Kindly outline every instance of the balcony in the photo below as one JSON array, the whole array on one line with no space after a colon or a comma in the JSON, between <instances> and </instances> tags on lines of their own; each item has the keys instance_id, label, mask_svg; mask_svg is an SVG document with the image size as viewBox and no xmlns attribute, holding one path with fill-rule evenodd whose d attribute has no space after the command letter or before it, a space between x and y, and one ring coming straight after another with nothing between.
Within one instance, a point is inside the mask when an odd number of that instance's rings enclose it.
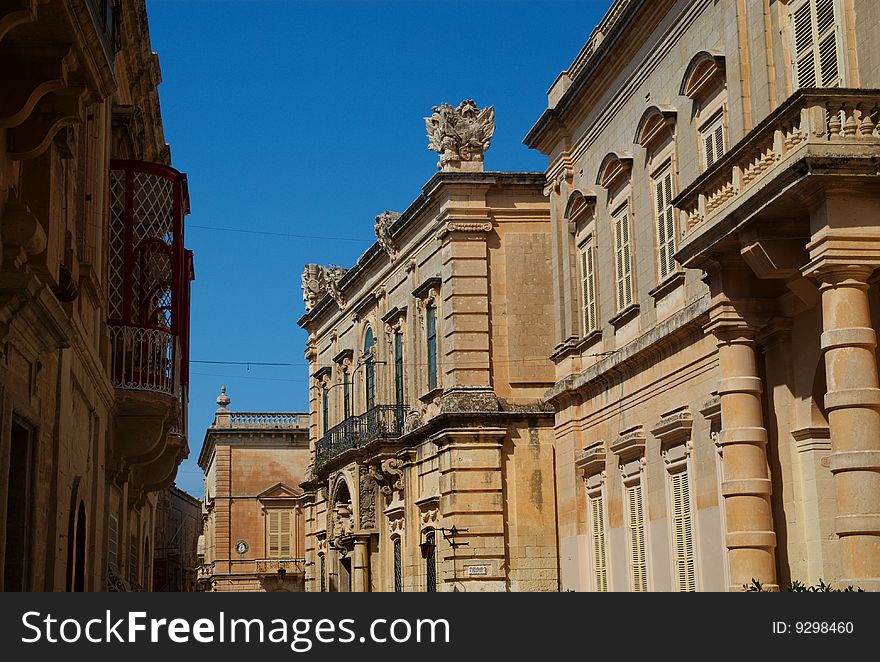
<instances>
[{"instance_id":1,"label":"balcony","mask_svg":"<svg viewBox=\"0 0 880 662\"><path fill-rule=\"evenodd\" d=\"M681 214L682 235L677 259L687 266L717 243L750 221L759 219L775 225L804 212L804 202L815 190L833 184L876 186L877 160L880 155L880 133L878 129L878 109L880 105L880 90L844 89L805 89L797 92L760 123L708 170L677 196L673 202Z\"/></svg>"},{"instance_id":2,"label":"balcony","mask_svg":"<svg viewBox=\"0 0 880 662\"><path fill-rule=\"evenodd\" d=\"M145 162L113 160L110 165L110 229L108 271L108 320L110 347L110 377L118 397L114 423L114 458L118 470L131 477L137 485L148 492L172 482L179 462L189 454L185 436L188 390L189 291L193 273L191 253L183 245L183 217L189 211L185 176L170 167Z\"/></svg>"},{"instance_id":3,"label":"balcony","mask_svg":"<svg viewBox=\"0 0 880 662\"><path fill-rule=\"evenodd\" d=\"M405 417L409 407L404 405L377 405L361 415L349 417L329 430L315 445L315 469L319 470L323 465L350 450L361 447L378 439L395 439L403 434Z\"/></svg>"},{"instance_id":4,"label":"balcony","mask_svg":"<svg viewBox=\"0 0 880 662\"><path fill-rule=\"evenodd\" d=\"M255 561L255 568L256 574L260 576L271 575L275 575L282 569L285 575L300 574L304 574L306 558L293 558L285 559L275 558L273 559L259 559Z\"/></svg>"}]
</instances>

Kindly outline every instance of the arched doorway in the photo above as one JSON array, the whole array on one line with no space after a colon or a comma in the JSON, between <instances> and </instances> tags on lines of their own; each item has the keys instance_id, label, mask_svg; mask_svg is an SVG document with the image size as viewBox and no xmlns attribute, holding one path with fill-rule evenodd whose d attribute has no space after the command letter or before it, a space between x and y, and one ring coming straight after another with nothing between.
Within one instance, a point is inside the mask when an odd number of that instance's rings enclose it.
<instances>
[{"instance_id":1,"label":"arched doorway","mask_svg":"<svg viewBox=\"0 0 880 662\"><path fill-rule=\"evenodd\" d=\"M74 592L82 592L86 590L87 552L87 515L84 501L81 478L77 477L74 481L72 492L71 506L68 529L67 590Z\"/></svg>"},{"instance_id":2,"label":"arched doorway","mask_svg":"<svg viewBox=\"0 0 880 662\"><path fill-rule=\"evenodd\" d=\"M328 535L329 547L333 550L334 562L331 567L330 578L330 590L337 592L352 592L353 524L353 512L351 494L346 481L340 478L337 483L331 503L331 508L328 514Z\"/></svg>"}]
</instances>

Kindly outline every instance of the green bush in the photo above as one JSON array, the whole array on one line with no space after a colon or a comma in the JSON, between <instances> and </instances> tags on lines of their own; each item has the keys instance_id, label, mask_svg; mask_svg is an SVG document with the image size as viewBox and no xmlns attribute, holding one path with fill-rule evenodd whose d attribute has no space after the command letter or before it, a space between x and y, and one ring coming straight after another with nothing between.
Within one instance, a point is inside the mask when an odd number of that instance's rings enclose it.
<instances>
[{"instance_id":1,"label":"green bush","mask_svg":"<svg viewBox=\"0 0 880 662\"><path fill-rule=\"evenodd\" d=\"M843 589L835 588L824 582L820 577L818 585L808 586L797 580L791 582L784 590L787 592L864 592L863 589L850 585ZM743 584L743 590L746 592L771 592L766 590L761 582L753 577L750 584Z\"/></svg>"}]
</instances>

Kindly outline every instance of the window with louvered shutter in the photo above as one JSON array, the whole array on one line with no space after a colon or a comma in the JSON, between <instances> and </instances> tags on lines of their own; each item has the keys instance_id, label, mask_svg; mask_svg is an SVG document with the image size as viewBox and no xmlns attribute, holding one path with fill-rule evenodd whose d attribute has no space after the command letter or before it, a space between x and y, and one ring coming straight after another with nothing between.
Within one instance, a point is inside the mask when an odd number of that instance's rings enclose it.
<instances>
[{"instance_id":1,"label":"window with louvered shutter","mask_svg":"<svg viewBox=\"0 0 880 662\"><path fill-rule=\"evenodd\" d=\"M626 207L614 217L616 279L616 299L618 311L622 310L633 302L632 257L628 211Z\"/></svg>"},{"instance_id":2,"label":"window with louvered shutter","mask_svg":"<svg viewBox=\"0 0 880 662\"><path fill-rule=\"evenodd\" d=\"M593 551L593 566L594 589L599 592L604 592L608 590L607 581L604 525L603 500L601 494L589 497L591 532Z\"/></svg>"},{"instance_id":3,"label":"window with louvered shutter","mask_svg":"<svg viewBox=\"0 0 880 662\"><path fill-rule=\"evenodd\" d=\"M112 567L114 571L118 571L118 520L115 515L109 515L108 528L108 564Z\"/></svg>"},{"instance_id":4,"label":"window with louvered shutter","mask_svg":"<svg viewBox=\"0 0 880 662\"><path fill-rule=\"evenodd\" d=\"M792 6L790 28L793 43L794 65L794 75L797 88L826 87L838 87L842 82L841 68L842 56L842 45L840 35L839 11L835 6L835 0L805 0Z\"/></svg>"},{"instance_id":5,"label":"window with louvered shutter","mask_svg":"<svg viewBox=\"0 0 880 662\"><path fill-rule=\"evenodd\" d=\"M701 139L703 150L705 169L710 168L713 164L719 160L726 150L726 141L724 131L723 119L724 119L723 113L719 113L719 115L707 125L701 132Z\"/></svg>"},{"instance_id":6,"label":"window with louvered shutter","mask_svg":"<svg viewBox=\"0 0 880 662\"><path fill-rule=\"evenodd\" d=\"M596 295L595 268L595 252L592 239L584 248L581 254L583 307L584 315L584 336L598 328L598 321Z\"/></svg>"},{"instance_id":7,"label":"window with louvered shutter","mask_svg":"<svg viewBox=\"0 0 880 662\"><path fill-rule=\"evenodd\" d=\"M673 557L676 585L676 589L681 592L691 592L696 590L696 581L693 534L691 512L688 474L686 470L670 475L674 553Z\"/></svg>"},{"instance_id":8,"label":"window with louvered shutter","mask_svg":"<svg viewBox=\"0 0 880 662\"><path fill-rule=\"evenodd\" d=\"M293 519L293 512L289 510L269 510L267 514L268 524L268 558L291 558L291 551Z\"/></svg>"},{"instance_id":9,"label":"window with louvered shutter","mask_svg":"<svg viewBox=\"0 0 880 662\"><path fill-rule=\"evenodd\" d=\"M647 592L647 573L645 539L642 494L641 484L636 484L626 488L627 508L627 520L629 539L630 563L632 590L636 592Z\"/></svg>"},{"instance_id":10,"label":"window with louvered shutter","mask_svg":"<svg viewBox=\"0 0 880 662\"><path fill-rule=\"evenodd\" d=\"M655 220L657 229L658 245L658 274L661 281L676 270L674 256L676 250L675 225L674 221L675 215L674 208L672 204L672 180L671 167L667 167L664 171L654 177L653 182L655 209Z\"/></svg>"}]
</instances>

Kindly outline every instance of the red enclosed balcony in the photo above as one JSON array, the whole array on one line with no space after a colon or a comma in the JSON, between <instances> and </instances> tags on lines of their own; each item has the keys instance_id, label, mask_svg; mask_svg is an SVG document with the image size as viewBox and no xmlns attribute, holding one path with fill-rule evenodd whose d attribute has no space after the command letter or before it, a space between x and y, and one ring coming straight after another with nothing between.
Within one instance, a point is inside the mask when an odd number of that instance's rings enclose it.
<instances>
[{"instance_id":1,"label":"red enclosed balcony","mask_svg":"<svg viewBox=\"0 0 880 662\"><path fill-rule=\"evenodd\" d=\"M184 217L189 211L186 177L171 167L132 160L112 160L110 166L110 229L108 263L108 321L110 340L110 376L117 393L116 439L114 443L120 471L132 467L146 487L166 482L165 474L175 471L180 460L186 456L185 429L188 391L189 327L189 288L193 276L192 253L184 248Z\"/></svg>"}]
</instances>

